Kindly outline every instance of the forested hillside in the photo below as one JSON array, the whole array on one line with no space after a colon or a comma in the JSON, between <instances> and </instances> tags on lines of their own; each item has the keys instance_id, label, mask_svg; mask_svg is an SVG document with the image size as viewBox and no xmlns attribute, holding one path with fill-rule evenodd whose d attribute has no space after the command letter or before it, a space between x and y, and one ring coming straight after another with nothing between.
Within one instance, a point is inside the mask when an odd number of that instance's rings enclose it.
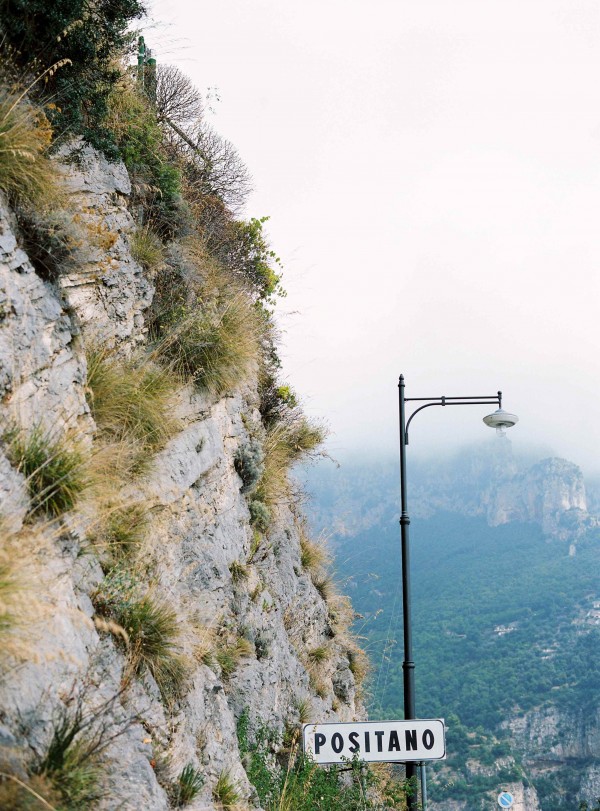
<instances>
[{"instance_id":1,"label":"forested hillside","mask_svg":"<svg viewBox=\"0 0 600 811\"><path fill-rule=\"evenodd\" d=\"M535 787L543 811L577 808L579 800L596 800L598 766L597 751L600 684L600 531L592 518L570 538L546 535L538 523L509 522L493 528L481 517L471 516L476 500L489 485L488 476L483 474L475 491L472 465L467 454L455 461L456 478L448 479L451 462L434 470L420 465L413 470L415 519L410 524L413 574L413 616L417 717L445 717L448 724L448 763L432 768L430 794L437 808L449 800L466 801L465 809L487 808L493 792L510 783L528 781ZM319 518L329 515L336 530L330 539L336 550L337 573L362 616L356 627L363 636L374 665L368 704L371 718L387 718L403 716L400 539L396 499L397 483L395 464L323 466L307 474L320 506ZM523 730L543 717L546 724L534 746ZM455 512L431 507L447 500L444 491L451 480ZM466 499L459 495L466 482ZM438 473L438 487L431 483Z\"/></svg>"}]
</instances>

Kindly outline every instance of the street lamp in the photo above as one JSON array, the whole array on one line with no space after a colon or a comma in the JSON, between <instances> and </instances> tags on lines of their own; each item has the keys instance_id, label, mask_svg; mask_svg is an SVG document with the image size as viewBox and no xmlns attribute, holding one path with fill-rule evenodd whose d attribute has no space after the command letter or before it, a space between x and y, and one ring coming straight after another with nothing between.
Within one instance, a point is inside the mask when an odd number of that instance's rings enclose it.
<instances>
[{"instance_id":1,"label":"street lamp","mask_svg":"<svg viewBox=\"0 0 600 811\"><path fill-rule=\"evenodd\" d=\"M413 419L423 409L435 406L478 405L498 404L498 409L491 414L483 418L485 424L496 429L497 433L503 437L506 429L515 425L518 421L518 417L502 409L502 394L499 390L495 396L406 398L404 392L405 387L404 376L400 375L399 384L400 456L401 513L400 519L401 535L403 620L404 661L403 666L404 714L406 720L415 719L414 664L412 650L412 631L410 581L409 518L407 509L406 462L406 447L409 441L408 430ZM416 763L407 762L406 767L406 778L414 784L416 776ZM416 791L408 800L408 811L417 811L417 796ZM407 422L405 404L409 402L421 403L410 415Z\"/></svg>"}]
</instances>

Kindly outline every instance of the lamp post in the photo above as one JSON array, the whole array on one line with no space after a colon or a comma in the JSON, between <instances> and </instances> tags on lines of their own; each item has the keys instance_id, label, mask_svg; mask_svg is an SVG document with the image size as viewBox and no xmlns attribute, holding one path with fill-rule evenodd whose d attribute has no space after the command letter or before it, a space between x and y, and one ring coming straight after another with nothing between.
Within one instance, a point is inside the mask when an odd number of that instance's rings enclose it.
<instances>
[{"instance_id":1,"label":"lamp post","mask_svg":"<svg viewBox=\"0 0 600 811\"><path fill-rule=\"evenodd\" d=\"M412 630L411 607L409 528L410 520L407 510L406 450L409 440L408 430L413 419L421 410L434 406L483 405L498 404L498 409L484 418L485 424L496 429L499 435L504 435L505 429L514 426L518 420L517 416L502 410L502 394L499 390L495 396L485 396L406 398L404 376L400 374L399 383L400 458L401 513L400 517L402 570L403 630L404 655L403 668L404 712L406 720L415 719L414 663L412 649ZM406 766L406 778L414 785L416 781L416 772L417 764L408 762ZM417 795L415 791L408 799L408 811L417 811ZM412 412L406 420L406 406L408 402L421 403Z\"/></svg>"}]
</instances>

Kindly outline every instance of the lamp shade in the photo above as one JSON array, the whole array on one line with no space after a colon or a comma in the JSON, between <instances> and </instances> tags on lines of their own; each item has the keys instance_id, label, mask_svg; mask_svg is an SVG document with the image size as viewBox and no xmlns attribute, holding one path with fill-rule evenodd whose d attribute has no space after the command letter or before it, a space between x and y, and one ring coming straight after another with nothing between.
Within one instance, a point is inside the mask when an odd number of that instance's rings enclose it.
<instances>
[{"instance_id":1,"label":"lamp shade","mask_svg":"<svg viewBox=\"0 0 600 811\"><path fill-rule=\"evenodd\" d=\"M500 408L483 418L484 423L491 428L502 429L513 427L518 421L518 417L514 414L508 412L501 408Z\"/></svg>"}]
</instances>

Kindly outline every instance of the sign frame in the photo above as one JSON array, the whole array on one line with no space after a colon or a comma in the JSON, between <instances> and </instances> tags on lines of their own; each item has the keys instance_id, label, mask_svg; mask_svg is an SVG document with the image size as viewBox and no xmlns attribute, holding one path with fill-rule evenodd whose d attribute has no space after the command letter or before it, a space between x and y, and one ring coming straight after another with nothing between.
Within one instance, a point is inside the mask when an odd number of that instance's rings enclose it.
<instances>
[{"instance_id":1,"label":"sign frame","mask_svg":"<svg viewBox=\"0 0 600 811\"><path fill-rule=\"evenodd\" d=\"M403 719L401 720L346 722L313 722L302 725L302 741L303 751L318 765L339 765L350 762L356 756L362 762L402 763L441 760L446 759L445 719ZM387 749L383 752L383 738L386 734ZM339 749L332 743L337 734ZM325 740L316 742L317 735L321 735ZM392 751L392 740L397 744ZM326 752L318 751L325 746ZM359 737L365 747L359 744Z\"/></svg>"}]
</instances>

